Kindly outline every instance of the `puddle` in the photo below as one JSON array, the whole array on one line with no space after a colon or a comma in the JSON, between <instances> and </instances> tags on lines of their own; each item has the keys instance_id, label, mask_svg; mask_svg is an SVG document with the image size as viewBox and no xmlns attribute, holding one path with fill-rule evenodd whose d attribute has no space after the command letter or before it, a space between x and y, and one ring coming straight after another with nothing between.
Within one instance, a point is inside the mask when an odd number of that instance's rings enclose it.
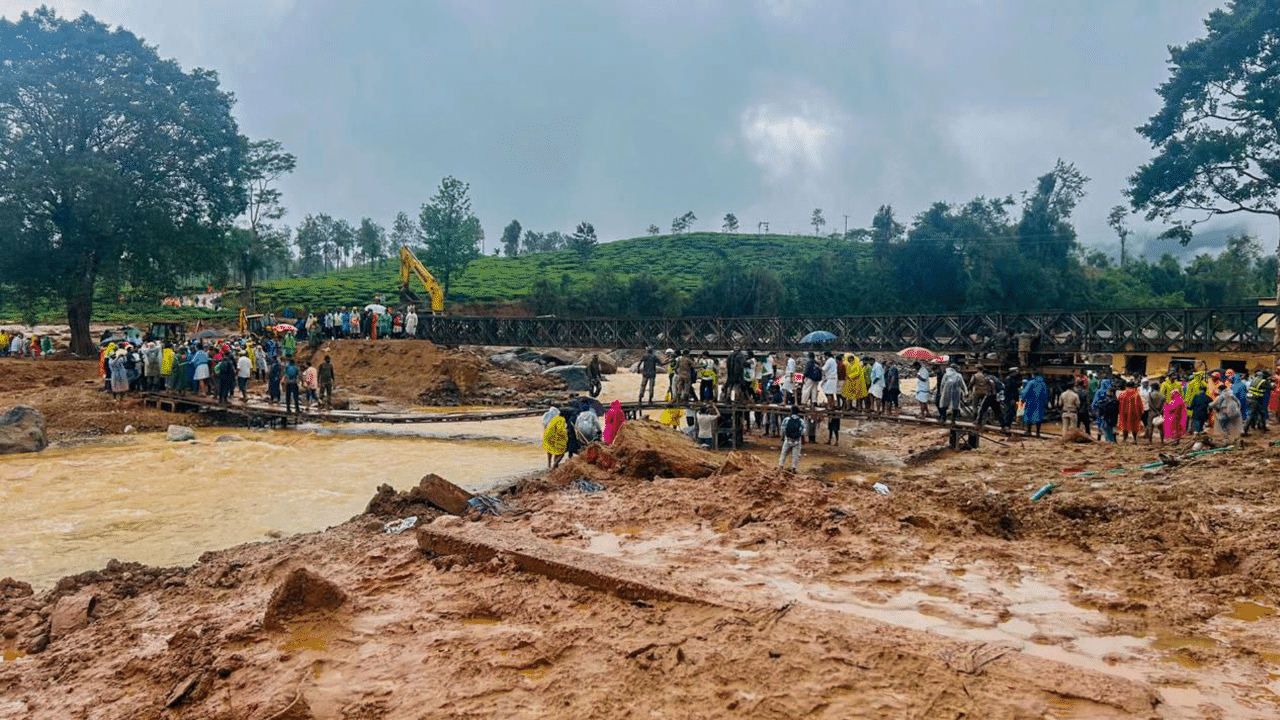
<instances>
[{"instance_id":1,"label":"puddle","mask_svg":"<svg viewBox=\"0 0 1280 720\"><path fill-rule=\"evenodd\" d=\"M10 662L15 661L24 657L28 654L25 651L13 649L7 649L0 652L0 659L4 662Z\"/></svg>"},{"instance_id":2,"label":"puddle","mask_svg":"<svg viewBox=\"0 0 1280 720\"><path fill-rule=\"evenodd\" d=\"M519 669L518 672L530 680L539 680L545 677L548 673L551 667L551 663L541 660L531 666L526 668Z\"/></svg>"},{"instance_id":3,"label":"puddle","mask_svg":"<svg viewBox=\"0 0 1280 720\"><path fill-rule=\"evenodd\" d=\"M1219 642L1214 638L1206 636L1182 636L1160 633L1150 644L1150 648L1158 650L1176 650L1186 648L1213 648L1219 646Z\"/></svg>"},{"instance_id":4,"label":"puddle","mask_svg":"<svg viewBox=\"0 0 1280 720\"><path fill-rule=\"evenodd\" d=\"M460 621L466 625L496 625L501 624L502 620L500 618L484 616L477 616L464 618Z\"/></svg>"},{"instance_id":5,"label":"puddle","mask_svg":"<svg viewBox=\"0 0 1280 720\"><path fill-rule=\"evenodd\" d=\"M314 624L304 624L292 630L290 636L276 648L282 652L294 652L302 650L320 652L327 651L335 633L332 627Z\"/></svg>"},{"instance_id":6,"label":"puddle","mask_svg":"<svg viewBox=\"0 0 1280 720\"><path fill-rule=\"evenodd\" d=\"M1233 611L1225 616L1226 618L1248 622L1255 622L1264 617L1277 614L1277 610L1251 601L1237 601L1232 603Z\"/></svg>"}]
</instances>

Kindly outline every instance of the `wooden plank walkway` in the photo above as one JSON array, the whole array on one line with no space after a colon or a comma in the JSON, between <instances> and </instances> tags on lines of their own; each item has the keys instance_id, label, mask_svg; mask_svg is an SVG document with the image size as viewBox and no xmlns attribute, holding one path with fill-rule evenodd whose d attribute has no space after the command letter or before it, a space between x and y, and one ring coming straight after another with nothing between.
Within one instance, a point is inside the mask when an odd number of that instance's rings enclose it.
<instances>
[{"instance_id":1,"label":"wooden plank walkway","mask_svg":"<svg viewBox=\"0 0 1280 720\"><path fill-rule=\"evenodd\" d=\"M173 412L197 412L222 414L229 420L237 417L236 424L286 427L304 422L409 424L416 423L476 422L541 416L546 411L546 407L450 412L398 412L314 409L295 413L287 412L282 404L269 404L255 398L246 403L235 398L223 406L213 397L152 392L144 395L144 404ZM960 433L986 433L989 439L1000 433L998 426L986 425L980 428L971 422L958 422L953 426L940 424L936 419L921 418L915 415L891 414L878 415L854 410L830 410L824 407L801 406L802 414L838 415L842 420L881 421L920 425L945 430L953 428ZM750 404L718 406L722 413L737 411L789 414L790 405ZM659 413L668 406L661 403L651 405L629 402L622 406L628 418L635 419L643 412ZM698 410L700 403L674 405L681 410ZM1044 438L1057 438L1056 433L1044 433Z\"/></svg>"}]
</instances>

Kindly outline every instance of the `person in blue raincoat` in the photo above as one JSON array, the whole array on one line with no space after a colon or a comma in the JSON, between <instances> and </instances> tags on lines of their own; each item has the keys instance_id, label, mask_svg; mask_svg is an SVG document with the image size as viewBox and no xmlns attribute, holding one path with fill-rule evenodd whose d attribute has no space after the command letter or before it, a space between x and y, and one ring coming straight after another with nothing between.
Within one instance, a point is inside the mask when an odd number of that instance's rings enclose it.
<instances>
[{"instance_id":1,"label":"person in blue raincoat","mask_svg":"<svg viewBox=\"0 0 1280 720\"><path fill-rule=\"evenodd\" d=\"M1024 404L1023 412L1024 434L1030 435L1032 425L1035 425L1035 433L1036 437L1041 437L1041 426L1046 414L1049 395L1047 385L1042 373L1037 372L1032 380L1024 385L1021 391L1021 399Z\"/></svg>"}]
</instances>

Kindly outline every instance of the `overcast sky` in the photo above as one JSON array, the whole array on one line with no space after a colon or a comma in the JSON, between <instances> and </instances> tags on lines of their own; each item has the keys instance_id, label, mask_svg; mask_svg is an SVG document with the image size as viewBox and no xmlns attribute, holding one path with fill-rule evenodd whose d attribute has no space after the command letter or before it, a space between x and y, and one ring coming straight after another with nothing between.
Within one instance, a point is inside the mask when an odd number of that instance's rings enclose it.
<instances>
[{"instance_id":1,"label":"overcast sky","mask_svg":"<svg viewBox=\"0 0 1280 720\"><path fill-rule=\"evenodd\" d=\"M571 231L579 220L592 221L603 240L643 234L651 222L667 230L673 217L692 209L697 229L718 230L725 212L735 212L745 230L766 219L774 232L804 232L812 209L822 207L830 230L867 226L878 205L890 203L904 221L937 201L1018 194L1062 157L1093 179L1075 220L1083 243L1112 244L1104 216L1118 202L1127 177L1151 152L1134 130L1159 107L1154 88L1167 77L1167 46L1198 38L1216 0L1007 0L859 2L840 0L55 0L48 3L64 15L85 12L133 31L184 66L213 68L238 99L236 113L246 136L278 139L299 158L297 172L282 184L291 225L308 213L326 212L355 222L367 215L389 226L397 210L415 213L446 174L470 182L474 209L484 225L490 251L513 217L529 229ZM11 18L42 3L0 0L0 14ZM1258 225L1265 249L1275 247L1275 228Z\"/></svg>"}]
</instances>

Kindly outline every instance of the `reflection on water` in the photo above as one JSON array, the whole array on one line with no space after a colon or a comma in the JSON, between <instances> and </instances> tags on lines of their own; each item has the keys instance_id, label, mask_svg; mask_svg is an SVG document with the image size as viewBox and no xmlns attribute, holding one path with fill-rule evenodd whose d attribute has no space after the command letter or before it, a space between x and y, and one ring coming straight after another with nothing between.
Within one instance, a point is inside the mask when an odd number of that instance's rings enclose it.
<instances>
[{"instance_id":1,"label":"reflection on water","mask_svg":"<svg viewBox=\"0 0 1280 720\"><path fill-rule=\"evenodd\" d=\"M288 534L318 530L342 522L361 511L379 483L405 490L431 471L473 491L488 489L501 479L540 468L546 458L536 445L506 442L452 442L424 439L326 437L285 431L232 433L211 429L201 432L199 443L167 443L162 436L144 435L125 445L75 447L0 459L0 505L6 534L0 548L0 577L10 576L44 587L65 575L101 567L112 558L155 565L190 564L204 551L262 539L272 530ZM234 433L242 442L212 442L216 436Z\"/></svg>"}]
</instances>

